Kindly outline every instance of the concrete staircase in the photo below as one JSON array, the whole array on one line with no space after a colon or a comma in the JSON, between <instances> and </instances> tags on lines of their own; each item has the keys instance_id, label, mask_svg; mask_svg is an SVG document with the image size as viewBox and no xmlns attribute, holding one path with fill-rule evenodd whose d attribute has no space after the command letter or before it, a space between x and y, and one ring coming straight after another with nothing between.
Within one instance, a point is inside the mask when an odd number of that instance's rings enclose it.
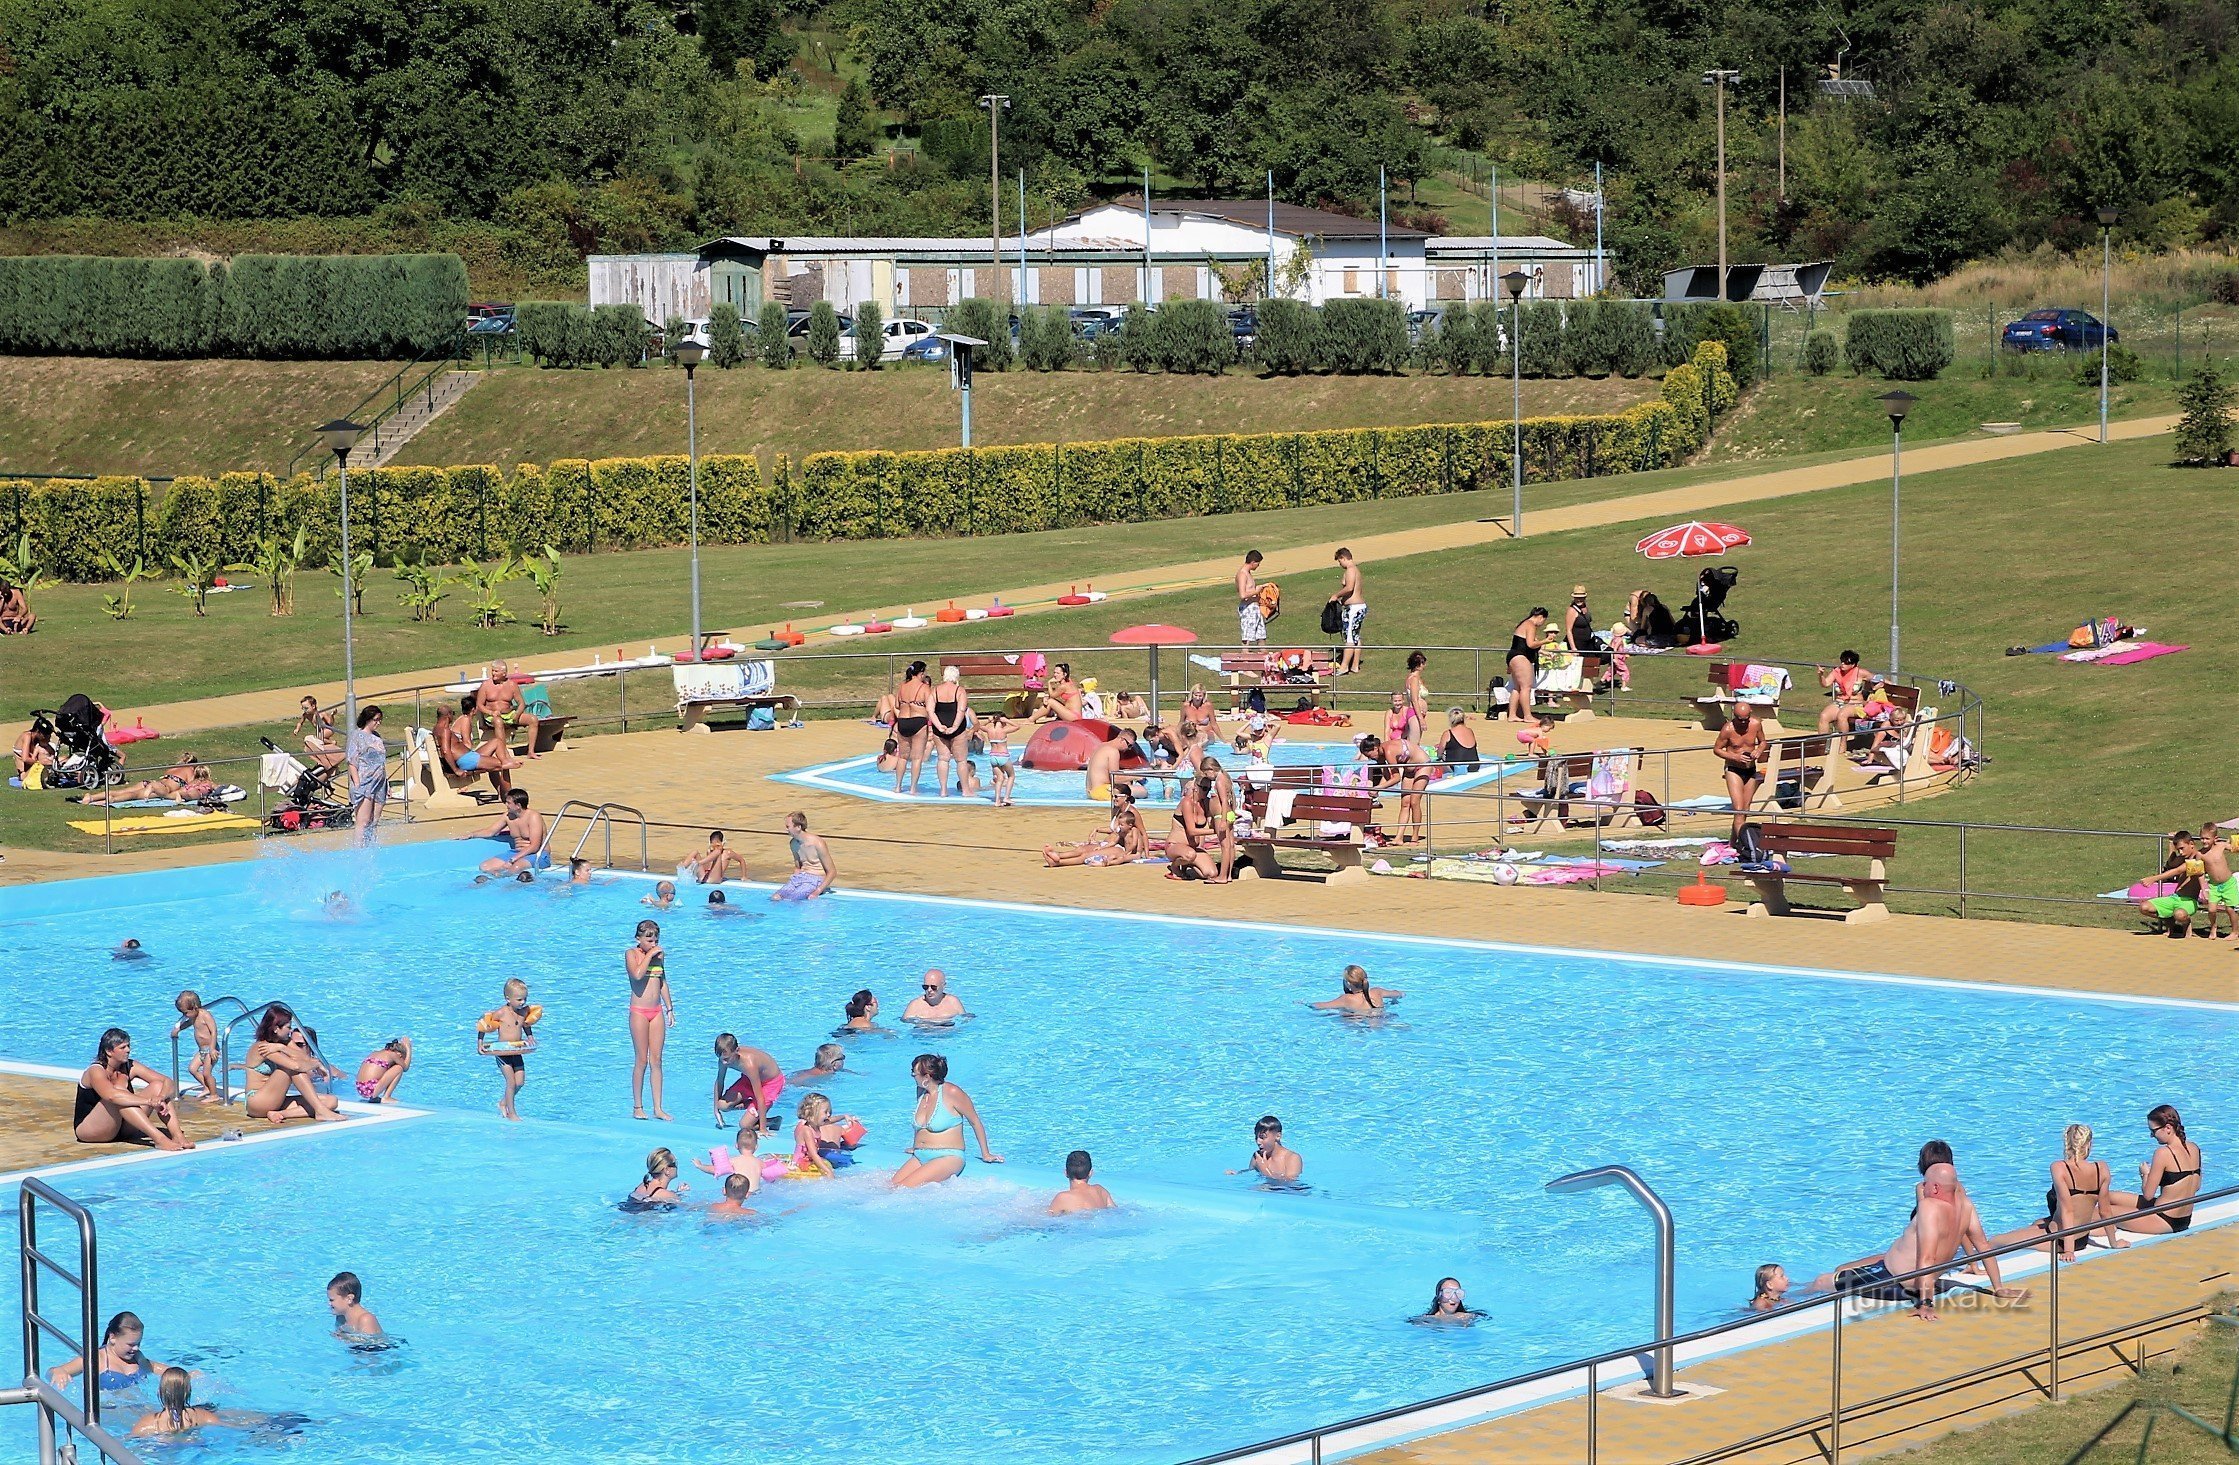
<instances>
[{"instance_id":1,"label":"concrete staircase","mask_svg":"<svg viewBox=\"0 0 2239 1465\"><path fill-rule=\"evenodd\" d=\"M361 443L361 447L370 447L370 454L363 459L362 466L377 467L387 463L423 428L452 405L479 381L483 374L475 371L453 370L443 374L426 387L410 396L396 412L378 420L372 432ZM359 466L353 454L353 466Z\"/></svg>"}]
</instances>

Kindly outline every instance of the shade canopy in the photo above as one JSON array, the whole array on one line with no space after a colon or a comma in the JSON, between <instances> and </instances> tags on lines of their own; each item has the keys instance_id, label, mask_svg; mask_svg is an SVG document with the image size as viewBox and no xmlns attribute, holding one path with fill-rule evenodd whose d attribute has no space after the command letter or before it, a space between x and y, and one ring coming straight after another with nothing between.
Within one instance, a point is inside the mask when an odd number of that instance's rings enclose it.
<instances>
[{"instance_id":1,"label":"shade canopy","mask_svg":"<svg viewBox=\"0 0 2239 1465\"><path fill-rule=\"evenodd\" d=\"M1637 542L1636 550L1648 559L1659 560L1681 557L1702 557L1718 555L1730 549L1751 544L1751 537L1743 530L1731 524L1691 522L1666 528Z\"/></svg>"},{"instance_id":2,"label":"shade canopy","mask_svg":"<svg viewBox=\"0 0 2239 1465\"><path fill-rule=\"evenodd\" d=\"M1185 628L1164 624L1146 624L1127 628L1113 634L1109 639L1111 644L1146 646L1195 644L1200 639L1196 633Z\"/></svg>"}]
</instances>

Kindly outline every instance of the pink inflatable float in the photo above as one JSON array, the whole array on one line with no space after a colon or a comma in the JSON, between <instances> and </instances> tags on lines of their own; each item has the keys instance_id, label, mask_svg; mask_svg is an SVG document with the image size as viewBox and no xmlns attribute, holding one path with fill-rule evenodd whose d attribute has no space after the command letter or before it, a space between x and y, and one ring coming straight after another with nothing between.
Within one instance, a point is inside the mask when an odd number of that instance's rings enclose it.
<instances>
[{"instance_id":1,"label":"pink inflatable float","mask_svg":"<svg viewBox=\"0 0 2239 1465\"><path fill-rule=\"evenodd\" d=\"M1096 748L1115 737L1118 730L1110 723L1096 719L1083 719L1051 723L1038 728L1032 735L1023 754L1023 766L1029 769L1052 771L1077 771L1083 767ZM1123 759L1122 766L1140 766L1147 761L1139 751Z\"/></svg>"}]
</instances>

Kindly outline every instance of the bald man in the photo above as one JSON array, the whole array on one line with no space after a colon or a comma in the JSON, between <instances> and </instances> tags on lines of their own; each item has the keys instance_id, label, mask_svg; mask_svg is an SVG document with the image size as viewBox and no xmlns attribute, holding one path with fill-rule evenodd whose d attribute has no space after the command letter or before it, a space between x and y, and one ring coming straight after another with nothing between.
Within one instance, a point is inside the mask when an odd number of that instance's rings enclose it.
<instances>
[{"instance_id":1,"label":"bald man","mask_svg":"<svg viewBox=\"0 0 2239 1465\"><path fill-rule=\"evenodd\" d=\"M1893 1279L1922 1268L1950 1266L1958 1249L1962 1229L1957 1172L1949 1163L1938 1163L1926 1170L1919 1192L1919 1205L1911 1221L1883 1253L1860 1258L1814 1280L1813 1290L1834 1290L1875 1300L1911 1302L1916 1319L1937 1321L1934 1304L1941 1270L1900 1282Z\"/></svg>"},{"instance_id":2,"label":"bald man","mask_svg":"<svg viewBox=\"0 0 2239 1465\"><path fill-rule=\"evenodd\" d=\"M961 1000L948 990L945 973L936 967L927 971L922 980L920 996L909 1003L902 1014L904 1020L921 1023L951 1024L968 1014Z\"/></svg>"}]
</instances>

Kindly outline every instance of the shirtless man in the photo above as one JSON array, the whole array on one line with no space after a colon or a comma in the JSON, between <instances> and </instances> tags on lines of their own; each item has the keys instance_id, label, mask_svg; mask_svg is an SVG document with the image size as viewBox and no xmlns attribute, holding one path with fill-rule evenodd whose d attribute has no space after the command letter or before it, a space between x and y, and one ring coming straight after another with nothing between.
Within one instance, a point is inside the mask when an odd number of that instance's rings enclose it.
<instances>
[{"instance_id":1,"label":"shirtless man","mask_svg":"<svg viewBox=\"0 0 2239 1465\"><path fill-rule=\"evenodd\" d=\"M925 972L921 985L921 995L906 1006L902 1015L904 1020L923 1023L950 1024L969 1014L960 999L947 990L945 973L938 967Z\"/></svg>"},{"instance_id":2,"label":"shirtless man","mask_svg":"<svg viewBox=\"0 0 2239 1465\"><path fill-rule=\"evenodd\" d=\"M1115 1203L1106 1187L1091 1182L1092 1162L1090 1154L1083 1149L1069 1152L1065 1162L1068 1187L1053 1198L1048 1208L1050 1215L1068 1215L1113 1208Z\"/></svg>"},{"instance_id":3,"label":"shirtless man","mask_svg":"<svg viewBox=\"0 0 2239 1465\"><path fill-rule=\"evenodd\" d=\"M527 791L516 788L508 795L504 813L491 825L463 837L471 839L507 839L514 852L509 856L492 856L479 867L485 876L498 877L529 875L548 866L551 860L544 850L546 827L543 817L531 808Z\"/></svg>"},{"instance_id":4,"label":"shirtless man","mask_svg":"<svg viewBox=\"0 0 2239 1465\"><path fill-rule=\"evenodd\" d=\"M1125 761L1140 752L1136 733L1122 728L1116 735L1093 750L1083 766L1086 797L1100 802L1109 798L1116 789L1124 788L1139 794L1139 784L1123 776L1121 771Z\"/></svg>"},{"instance_id":5,"label":"shirtless man","mask_svg":"<svg viewBox=\"0 0 2239 1465\"><path fill-rule=\"evenodd\" d=\"M773 902L800 901L816 898L830 890L835 871L832 855L823 837L810 832L806 815L796 810L785 817L790 848L795 864L793 874L769 897Z\"/></svg>"},{"instance_id":6,"label":"shirtless man","mask_svg":"<svg viewBox=\"0 0 2239 1465\"><path fill-rule=\"evenodd\" d=\"M1044 848L1045 865L1052 868L1087 867L1113 868L1142 858L1148 851L1148 836L1135 802L1132 786L1122 784L1111 791L1111 815L1106 825L1092 833L1088 840L1076 843L1053 844Z\"/></svg>"},{"instance_id":7,"label":"shirtless man","mask_svg":"<svg viewBox=\"0 0 2239 1465\"><path fill-rule=\"evenodd\" d=\"M1958 1184L1955 1170L1948 1164L1935 1164L1925 1173L1920 1192L1921 1200L1911 1221L1883 1253L1860 1258L1814 1280L1812 1291L1834 1290L1884 1301L1911 1301L1915 1318L1936 1322L1934 1302L1941 1271L1899 1283L1891 1279L1925 1267L1948 1267L1960 1246L1962 1220L1957 1202Z\"/></svg>"},{"instance_id":8,"label":"shirtless man","mask_svg":"<svg viewBox=\"0 0 2239 1465\"><path fill-rule=\"evenodd\" d=\"M1341 605L1343 646L1339 664L1332 674L1340 676L1360 671L1361 637L1367 611L1360 571L1349 548L1340 548L1333 557L1341 569L1341 584L1329 601Z\"/></svg>"},{"instance_id":9,"label":"shirtless man","mask_svg":"<svg viewBox=\"0 0 2239 1465\"><path fill-rule=\"evenodd\" d=\"M709 832L709 842L706 849L682 863L677 869L680 876L688 874L702 885L720 883L734 870L742 880L748 874L743 858L726 845L724 830L714 829Z\"/></svg>"},{"instance_id":10,"label":"shirtless man","mask_svg":"<svg viewBox=\"0 0 2239 1465\"><path fill-rule=\"evenodd\" d=\"M1302 1173L1303 1163L1302 1156L1284 1146L1282 1123L1278 1117L1271 1114L1258 1119L1254 1128L1255 1151L1247 1167L1269 1181L1295 1182ZM1229 1175L1242 1174L1241 1170L1228 1170Z\"/></svg>"},{"instance_id":11,"label":"shirtless man","mask_svg":"<svg viewBox=\"0 0 2239 1465\"><path fill-rule=\"evenodd\" d=\"M1260 599L1260 585L1256 571L1265 558L1258 549L1247 552L1235 576L1235 587L1237 596L1241 647L1246 652L1263 649L1267 636L1267 620Z\"/></svg>"},{"instance_id":12,"label":"shirtless man","mask_svg":"<svg viewBox=\"0 0 2239 1465\"><path fill-rule=\"evenodd\" d=\"M526 709L520 689L507 662L502 659L489 664L484 680L475 693L476 711L490 733L509 746L511 730L518 725L525 725L530 758L541 757L536 751L538 718Z\"/></svg>"},{"instance_id":13,"label":"shirtless man","mask_svg":"<svg viewBox=\"0 0 2239 1465\"><path fill-rule=\"evenodd\" d=\"M1730 837L1737 845L1762 781L1770 746L1749 702L1737 701L1730 706L1730 721L1715 737L1713 752L1721 760L1724 781L1733 810Z\"/></svg>"},{"instance_id":14,"label":"shirtless man","mask_svg":"<svg viewBox=\"0 0 2239 1465\"><path fill-rule=\"evenodd\" d=\"M743 1111L742 1128L757 1124L765 1131L774 1131L781 1123L773 1105L788 1082L782 1066L767 1051L740 1043L734 1035L725 1031L715 1039L714 1050L719 1064L714 1083L714 1114L719 1128L727 1111ZM735 1070L741 1076L726 1087L724 1080L727 1074Z\"/></svg>"}]
</instances>

